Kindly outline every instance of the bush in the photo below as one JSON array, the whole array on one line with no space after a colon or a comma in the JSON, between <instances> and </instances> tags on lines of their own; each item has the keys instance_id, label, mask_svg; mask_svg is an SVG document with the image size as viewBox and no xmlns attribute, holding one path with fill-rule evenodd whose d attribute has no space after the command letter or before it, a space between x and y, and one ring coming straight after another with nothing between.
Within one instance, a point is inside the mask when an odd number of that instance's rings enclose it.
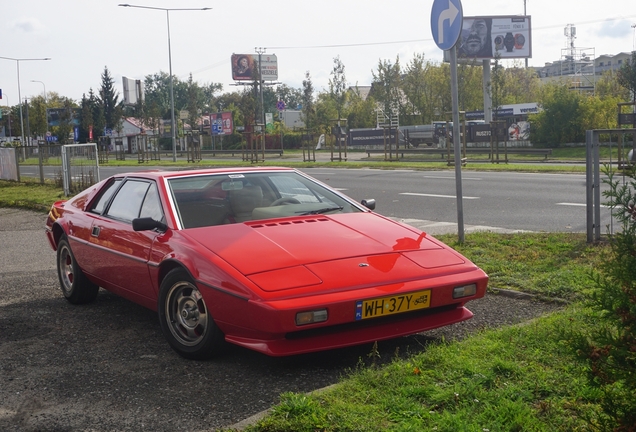
<instances>
[{"instance_id":1,"label":"bush","mask_svg":"<svg viewBox=\"0 0 636 432\"><path fill-rule=\"evenodd\" d=\"M604 394L602 405L606 417L599 420L605 429L619 431L636 431L636 358L636 202L634 174L633 169L627 176L628 181L617 180L611 170L606 170L608 190L603 193L609 200L607 204L618 223L617 232L608 236L610 246L608 254L595 275L596 288L589 294L589 303L598 321L592 334L579 335L577 343L578 353L585 358L589 365L589 376L591 384L599 388Z\"/></svg>"}]
</instances>

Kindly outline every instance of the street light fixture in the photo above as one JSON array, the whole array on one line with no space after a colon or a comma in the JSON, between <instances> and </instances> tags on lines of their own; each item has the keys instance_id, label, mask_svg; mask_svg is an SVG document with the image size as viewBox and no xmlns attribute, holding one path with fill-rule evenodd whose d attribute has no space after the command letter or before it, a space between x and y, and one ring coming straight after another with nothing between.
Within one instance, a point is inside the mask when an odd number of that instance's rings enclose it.
<instances>
[{"instance_id":1,"label":"street light fixture","mask_svg":"<svg viewBox=\"0 0 636 432\"><path fill-rule=\"evenodd\" d=\"M20 61L43 61L52 60L49 58L16 58L4 57L0 56L0 59L4 59L9 60L16 61L17 69L18 92L20 113L21 127L21 137L22 141L21 143L23 146L26 145L25 141L24 130L24 126L22 106L21 96L20 79L20 66L19 68Z\"/></svg>"},{"instance_id":2,"label":"street light fixture","mask_svg":"<svg viewBox=\"0 0 636 432\"><path fill-rule=\"evenodd\" d=\"M210 8L164 8L156 7L125 4L120 4L117 6L147 9L166 11L167 23L168 44L169 56L169 63L170 85L171 118L172 145L173 147L173 162L176 162L176 123L175 119L174 96L173 75L172 71L171 52L170 30L169 11L204 11L212 9Z\"/></svg>"},{"instance_id":3,"label":"street light fixture","mask_svg":"<svg viewBox=\"0 0 636 432\"><path fill-rule=\"evenodd\" d=\"M37 80L31 80L31 82L35 82L40 83L43 85L44 93L44 98L45 104L48 103L47 100L47 96L45 83L41 81Z\"/></svg>"}]
</instances>

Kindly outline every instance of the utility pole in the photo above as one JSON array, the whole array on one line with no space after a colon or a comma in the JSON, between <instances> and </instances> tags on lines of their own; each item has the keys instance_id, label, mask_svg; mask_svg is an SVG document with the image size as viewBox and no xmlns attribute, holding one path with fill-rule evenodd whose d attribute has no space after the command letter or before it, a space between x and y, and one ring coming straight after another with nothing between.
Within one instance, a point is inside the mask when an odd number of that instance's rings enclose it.
<instances>
[{"instance_id":1,"label":"utility pole","mask_svg":"<svg viewBox=\"0 0 636 432\"><path fill-rule=\"evenodd\" d=\"M264 54L267 48L258 47L254 49L258 55L258 62L259 66L258 77L259 82L260 102L260 123L264 126L265 125L264 106L263 85L264 81L262 75L262 54Z\"/></svg>"},{"instance_id":2,"label":"utility pole","mask_svg":"<svg viewBox=\"0 0 636 432\"><path fill-rule=\"evenodd\" d=\"M526 16L527 15L526 10L526 0L524 0L524 16ZM528 59L526 56L525 61L525 68L528 69Z\"/></svg>"}]
</instances>

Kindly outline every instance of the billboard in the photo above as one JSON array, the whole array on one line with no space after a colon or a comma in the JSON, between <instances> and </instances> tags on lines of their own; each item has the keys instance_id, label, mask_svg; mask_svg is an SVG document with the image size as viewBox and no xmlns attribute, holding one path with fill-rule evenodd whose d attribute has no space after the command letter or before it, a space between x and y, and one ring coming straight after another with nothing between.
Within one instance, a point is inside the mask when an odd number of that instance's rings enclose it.
<instances>
[{"instance_id":1,"label":"billboard","mask_svg":"<svg viewBox=\"0 0 636 432\"><path fill-rule=\"evenodd\" d=\"M135 105L143 100L143 84L141 80L136 80L125 77L122 77L123 86L124 92L123 90L124 105Z\"/></svg>"},{"instance_id":2,"label":"billboard","mask_svg":"<svg viewBox=\"0 0 636 432\"><path fill-rule=\"evenodd\" d=\"M457 45L459 58L492 59L498 57L502 59L532 58L531 29L531 16L478 16L476 17L464 17L462 30Z\"/></svg>"},{"instance_id":3,"label":"billboard","mask_svg":"<svg viewBox=\"0 0 636 432\"><path fill-rule=\"evenodd\" d=\"M234 54L231 56L232 74L232 79L238 81L253 80L257 79L258 64L259 56L250 54ZM278 79L278 68L276 55L272 54L263 54L261 57L261 72L262 80L267 81L274 81Z\"/></svg>"},{"instance_id":4,"label":"billboard","mask_svg":"<svg viewBox=\"0 0 636 432\"><path fill-rule=\"evenodd\" d=\"M347 145L350 146L357 146L361 145L368 146L382 146L385 144L385 140L395 144L397 129L395 128L388 130L375 128L373 129L353 129L349 130Z\"/></svg>"},{"instance_id":5,"label":"billboard","mask_svg":"<svg viewBox=\"0 0 636 432\"><path fill-rule=\"evenodd\" d=\"M47 123L49 127L53 127L58 126L63 122L71 124L75 126L79 126L79 119L81 115L81 108L71 108L70 111L64 108L46 108L47 118Z\"/></svg>"},{"instance_id":6,"label":"billboard","mask_svg":"<svg viewBox=\"0 0 636 432\"><path fill-rule=\"evenodd\" d=\"M211 135L231 135L233 132L233 121L232 112L220 112L210 114L210 119Z\"/></svg>"}]
</instances>

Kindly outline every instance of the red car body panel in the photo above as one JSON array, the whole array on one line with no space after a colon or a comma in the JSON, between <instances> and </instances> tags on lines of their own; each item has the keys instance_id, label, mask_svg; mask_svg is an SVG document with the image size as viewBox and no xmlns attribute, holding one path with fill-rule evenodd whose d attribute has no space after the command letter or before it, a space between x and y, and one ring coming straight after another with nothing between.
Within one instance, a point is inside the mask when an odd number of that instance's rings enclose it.
<instances>
[{"instance_id":1,"label":"red car body panel","mask_svg":"<svg viewBox=\"0 0 636 432\"><path fill-rule=\"evenodd\" d=\"M47 220L47 237L54 250L62 233L68 237L77 262L89 278L102 287L156 311L161 280L170 268L179 266L187 270L196 282L214 321L224 333L227 341L270 355L289 355L341 347L411 334L469 319L473 314L463 306L467 301L485 296L488 278L486 274L463 256L427 234L364 209L348 213L297 216L187 229L181 227L166 180L180 176L215 173L296 172L285 168L260 169L248 168L177 172L153 172L131 173L129 177L142 178L156 183L165 216L166 232L133 230L130 224L87 211L108 180L103 181L68 201L55 202ZM356 302L419 291L430 288L430 305L427 309L356 321ZM296 324L296 313L326 308L328 321L300 326ZM471 296L453 299L453 288L474 283L477 291Z\"/></svg>"}]
</instances>

